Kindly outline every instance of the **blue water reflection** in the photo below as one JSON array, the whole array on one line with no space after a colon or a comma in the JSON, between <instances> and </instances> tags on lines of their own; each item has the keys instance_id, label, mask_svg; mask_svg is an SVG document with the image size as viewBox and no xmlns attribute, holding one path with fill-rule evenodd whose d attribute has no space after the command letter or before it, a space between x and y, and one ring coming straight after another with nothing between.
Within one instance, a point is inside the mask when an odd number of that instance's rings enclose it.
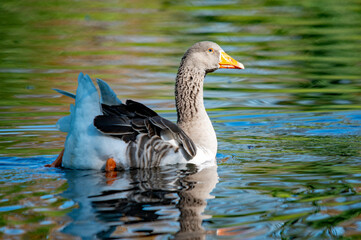
<instances>
[{"instance_id":1,"label":"blue water reflection","mask_svg":"<svg viewBox=\"0 0 361 240\"><path fill-rule=\"evenodd\" d=\"M91 238L95 236L100 239L117 238L131 238L152 236L173 235L177 238L182 236L194 238L205 238L206 232L202 225L202 221L206 217L203 213L208 199L213 198L210 194L218 180L217 169L213 167L198 171L186 168L182 169L175 167L164 167L155 169L143 170L132 170L128 172L118 172L116 176L108 176L103 172L66 170L65 174L69 187L61 196L79 203L79 207L68 214L73 220L61 230L66 233L84 238Z\"/></svg>"}]
</instances>

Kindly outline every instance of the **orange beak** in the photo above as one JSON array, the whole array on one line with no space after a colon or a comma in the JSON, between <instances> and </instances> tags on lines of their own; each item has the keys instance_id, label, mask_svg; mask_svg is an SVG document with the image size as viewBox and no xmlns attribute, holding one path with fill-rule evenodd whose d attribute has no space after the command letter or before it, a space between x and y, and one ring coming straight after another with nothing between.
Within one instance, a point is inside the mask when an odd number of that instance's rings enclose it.
<instances>
[{"instance_id":1,"label":"orange beak","mask_svg":"<svg viewBox=\"0 0 361 240\"><path fill-rule=\"evenodd\" d=\"M237 61L230 56L226 53L223 50L221 53L221 59L219 63L220 67L220 68L235 69L243 69L245 68L243 64Z\"/></svg>"}]
</instances>

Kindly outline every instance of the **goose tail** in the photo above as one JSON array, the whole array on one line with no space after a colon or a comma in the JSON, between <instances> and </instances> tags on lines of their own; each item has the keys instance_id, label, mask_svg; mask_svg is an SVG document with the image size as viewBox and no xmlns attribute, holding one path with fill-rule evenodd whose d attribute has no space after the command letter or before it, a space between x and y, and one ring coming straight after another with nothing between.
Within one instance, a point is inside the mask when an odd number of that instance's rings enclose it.
<instances>
[{"instance_id":1,"label":"goose tail","mask_svg":"<svg viewBox=\"0 0 361 240\"><path fill-rule=\"evenodd\" d=\"M69 132L74 126L78 122L84 121L88 122L92 122L94 117L98 115L100 111L99 97L96 89L94 84L89 76L82 73L80 73L78 77L78 86L76 94L70 93L63 90L57 89L53 89L57 92L64 95L75 99L75 105L71 104L70 107L70 115L63 117L59 119L56 125L59 130L63 132Z\"/></svg>"},{"instance_id":2,"label":"goose tail","mask_svg":"<svg viewBox=\"0 0 361 240\"><path fill-rule=\"evenodd\" d=\"M104 81L100 79L97 79L97 83L99 87L101 98L101 102L102 104L111 105L117 105L122 104L121 100L118 99L115 93L108 84Z\"/></svg>"},{"instance_id":3,"label":"goose tail","mask_svg":"<svg viewBox=\"0 0 361 240\"><path fill-rule=\"evenodd\" d=\"M76 95L72 93L59 89L53 88L53 90L63 95L71 98L76 99Z\"/></svg>"}]
</instances>

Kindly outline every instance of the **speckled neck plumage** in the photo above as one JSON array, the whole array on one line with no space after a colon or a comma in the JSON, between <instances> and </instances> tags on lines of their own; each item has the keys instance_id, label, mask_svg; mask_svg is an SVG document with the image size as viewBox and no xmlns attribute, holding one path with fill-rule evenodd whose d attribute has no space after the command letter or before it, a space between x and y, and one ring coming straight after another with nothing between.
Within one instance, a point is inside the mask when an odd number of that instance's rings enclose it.
<instances>
[{"instance_id":1,"label":"speckled neck plumage","mask_svg":"<svg viewBox=\"0 0 361 240\"><path fill-rule=\"evenodd\" d=\"M199 111L204 110L203 97L203 83L205 72L201 70L196 69L181 65L178 72L177 77L175 90L176 104L177 109L178 123L187 122L192 120L198 118Z\"/></svg>"}]
</instances>

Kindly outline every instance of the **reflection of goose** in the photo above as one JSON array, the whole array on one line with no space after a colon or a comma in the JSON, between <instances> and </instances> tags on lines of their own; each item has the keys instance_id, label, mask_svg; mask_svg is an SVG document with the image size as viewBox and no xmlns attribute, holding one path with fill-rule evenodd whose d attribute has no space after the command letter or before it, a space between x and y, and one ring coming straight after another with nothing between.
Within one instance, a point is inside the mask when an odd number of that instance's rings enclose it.
<instances>
[{"instance_id":1,"label":"reflection of goose","mask_svg":"<svg viewBox=\"0 0 361 240\"><path fill-rule=\"evenodd\" d=\"M179 192L178 194L180 198L177 206L181 214L179 219L180 225L180 229L176 235L175 234L176 239L202 239L206 237L206 233L202 226L202 220L207 216L201 216L207 204L206 199L214 198L210 194L216 185L218 181L217 167L210 167L204 169L200 171L195 174L189 175L182 180L191 183L195 183L191 189L184 190Z\"/></svg>"},{"instance_id":2,"label":"reflection of goose","mask_svg":"<svg viewBox=\"0 0 361 240\"><path fill-rule=\"evenodd\" d=\"M65 172L69 185L68 189L63 193L64 197L72 199L79 204L79 208L74 210L69 214L73 221L63 228L63 232L82 237L84 239L126 238L157 235L173 234L175 238L185 239L190 238L200 239L205 237L205 232L201 225L203 219L202 214L206 205L206 200L212 197L210 193L218 181L217 170L215 166L198 171L189 169L180 170L174 167L166 167L143 170L133 170L120 173L111 184L106 184L107 180L103 174L92 171L77 171L69 170Z\"/></svg>"},{"instance_id":3,"label":"reflection of goose","mask_svg":"<svg viewBox=\"0 0 361 240\"><path fill-rule=\"evenodd\" d=\"M188 163L201 164L205 162L215 163L215 157L217 150L217 140L214 130L203 103L203 83L205 75L220 68L233 68L244 69L243 65L229 56L216 44L212 42L199 42L188 49L181 62L176 79L175 95L178 119L177 125L161 117L152 110L137 102L129 100L123 105L110 87L103 80L98 80L101 96L101 102L94 85L89 77L79 74L79 84L76 95L59 90L59 92L71 97L75 98L75 106L71 106L71 115L58 121L59 129L68 133L65 144L65 149L53 166L62 164L64 167L80 169L101 169L112 170L116 168L121 169L132 167L145 168L176 163Z\"/></svg>"}]
</instances>

